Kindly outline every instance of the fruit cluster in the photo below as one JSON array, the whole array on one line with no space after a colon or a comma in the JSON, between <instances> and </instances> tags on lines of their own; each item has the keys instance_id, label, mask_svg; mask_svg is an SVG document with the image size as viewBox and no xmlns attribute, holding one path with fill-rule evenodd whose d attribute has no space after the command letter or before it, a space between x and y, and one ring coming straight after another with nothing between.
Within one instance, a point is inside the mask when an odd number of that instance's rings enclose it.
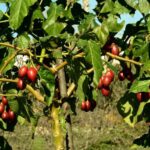
<instances>
[{"instance_id":1,"label":"fruit cluster","mask_svg":"<svg viewBox=\"0 0 150 150\"><path fill-rule=\"evenodd\" d=\"M150 92L138 92L137 94L136 92L136 97L138 101L138 102L142 102L142 101L150 99Z\"/></svg>"},{"instance_id":2,"label":"fruit cluster","mask_svg":"<svg viewBox=\"0 0 150 150\"><path fill-rule=\"evenodd\" d=\"M8 122L12 122L15 121L16 117L15 114L10 108L8 104L8 101L6 97L4 96L2 96L2 100L0 104L0 115L3 120L4 121Z\"/></svg>"},{"instance_id":3,"label":"fruit cluster","mask_svg":"<svg viewBox=\"0 0 150 150\"><path fill-rule=\"evenodd\" d=\"M109 87L111 83L114 79L114 72L113 71L109 69L105 74L104 73L100 79L99 78L98 89L102 90L101 91L102 95L107 96L109 96L110 92L110 88Z\"/></svg>"},{"instance_id":4,"label":"fruit cluster","mask_svg":"<svg viewBox=\"0 0 150 150\"><path fill-rule=\"evenodd\" d=\"M23 90L26 86L25 81L26 76L29 82L33 82L34 83L36 81L37 77L37 69L33 67L28 68L27 66L23 66L19 69L18 74L19 79L18 77L17 87L21 90Z\"/></svg>"},{"instance_id":5,"label":"fruit cluster","mask_svg":"<svg viewBox=\"0 0 150 150\"><path fill-rule=\"evenodd\" d=\"M81 110L88 112L86 111L93 111L96 106L96 101L94 100L91 101L89 100L84 101L86 100L82 101L81 108Z\"/></svg>"}]
</instances>

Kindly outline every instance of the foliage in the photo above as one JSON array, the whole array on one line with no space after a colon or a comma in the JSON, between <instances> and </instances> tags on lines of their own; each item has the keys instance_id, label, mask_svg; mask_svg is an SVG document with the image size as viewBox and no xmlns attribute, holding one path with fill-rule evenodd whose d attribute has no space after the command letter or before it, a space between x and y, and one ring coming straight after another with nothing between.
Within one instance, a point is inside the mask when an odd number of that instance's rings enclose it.
<instances>
[{"instance_id":1,"label":"foliage","mask_svg":"<svg viewBox=\"0 0 150 150\"><path fill-rule=\"evenodd\" d=\"M147 108L150 102L149 98L145 98L142 102L137 102L136 93L143 92L149 92L150 78L150 64L149 66L150 56L149 45L150 37L149 33L150 29L150 17L149 13L150 7L150 2L147 0L140 0L136 1L128 0L123 1L119 0L97 0L97 4L93 13L85 11L77 0L72 1L68 0L66 1L58 0L54 2L47 0L0 0L0 3L4 3L7 8L6 12L0 11L0 49L1 53L0 60L0 96L6 96L9 102L9 107L16 113L17 121L23 124L25 120L30 122L36 126L38 119L41 115L42 111L35 111L34 104L39 102L43 103L43 114L48 116L54 106L62 108L63 104L71 97L77 99L75 106L80 105L84 99L97 100L100 91L98 88L99 80L109 67L117 74L120 68L126 70L130 69L133 74L134 82L127 74L126 77L129 80L125 94L118 102L118 110L128 124L133 127L137 123L142 120L150 121ZM18 71L23 64L29 67L34 67L38 73L36 78L36 82L30 82L27 76L22 79L26 87L19 90L17 84L18 80ZM122 37L117 38L116 35L125 26L125 22L118 23L121 14L127 13L133 15L138 10L144 17L136 23L127 25ZM66 83L66 88L69 88L72 84L75 85L70 95L62 96L61 86L59 72L64 67ZM110 54L112 43L117 45L119 50L123 55L117 56ZM4 120L0 119L1 129L10 130L9 125ZM120 60L119 67L113 64L114 58ZM109 59L101 59L106 55ZM74 103L69 102L71 108Z\"/></svg>"}]
</instances>

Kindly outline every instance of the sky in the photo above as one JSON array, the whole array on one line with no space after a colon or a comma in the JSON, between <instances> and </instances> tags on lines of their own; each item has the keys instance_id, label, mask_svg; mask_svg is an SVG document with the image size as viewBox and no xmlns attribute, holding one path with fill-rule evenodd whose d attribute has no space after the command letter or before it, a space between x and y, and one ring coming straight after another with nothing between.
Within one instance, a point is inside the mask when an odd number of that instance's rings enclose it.
<instances>
[{"instance_id":1,"label":"sky","mask_svg":"<svg viewBox=\"0 0 150 150\"><path fill-rule=\"evenodd\" d=\"M123 22L121 21L125 20L125 25L123 29L118 33L118 36L122 36L123 32L125 28L126 24L133 23L134 23L141 19L142 15L141 16L140 12L136 11L135 15L133 16L126 14L122 14L120 19L118 19L118 22ZM90 5L89 11L92 12L93 12L93 10L95 7L97 3L96 0L89 0L89 7ZM4 13L6 10L6 8L4 4L0 4L0 11L1 9ZM79 0L79 3L82 4L82 0ZM56 0L52 0L54 1Z\"/></svg>"}]
</instances>

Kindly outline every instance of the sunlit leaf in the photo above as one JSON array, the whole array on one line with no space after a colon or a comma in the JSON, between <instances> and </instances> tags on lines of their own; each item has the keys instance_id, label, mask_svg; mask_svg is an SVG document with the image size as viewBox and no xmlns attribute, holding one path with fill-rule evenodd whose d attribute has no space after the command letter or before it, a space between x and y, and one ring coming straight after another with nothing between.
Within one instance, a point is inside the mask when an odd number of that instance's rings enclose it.
<instances>
[{"instance_id":1,"label":"sunlit leaf","mask_svg":"<svg viewBox=\"0 0 150 150\"><path fill-rule=\"evenodd\" d=\"M24 17L26 17L28 14L30 6L31 6L38 0L14 0L10 8L10 20L9 18L10 26L11 28L16 30L17 29L19 28L23 21Z\"/></svg>"}]
</instances>

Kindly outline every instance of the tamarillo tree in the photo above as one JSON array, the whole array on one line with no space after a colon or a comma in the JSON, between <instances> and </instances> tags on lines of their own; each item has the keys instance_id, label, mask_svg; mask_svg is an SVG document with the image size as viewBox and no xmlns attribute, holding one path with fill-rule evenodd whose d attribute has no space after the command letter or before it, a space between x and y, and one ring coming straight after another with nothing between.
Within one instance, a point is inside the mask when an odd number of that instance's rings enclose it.
<instances>
[{"instance_id":1,"label":"tamarillo tree","mask_svg":"<svg viewBox=\"0 0 150 150\"><path fill-rule=\"evenodd\" d=\"M0 0L0 3L5 4L6 12L0 10L0 95L1 99L0 108L0 128L6 131L13 131L17 122L22 124L26 121L30 122L33 126L37 125L38 118L43 114L52 118L53 122L52 124L55 148L59 150L67 149L74 150L71 119L71 115L75 113L76 108L78 107L85 111L93 111L96 105L98 95L111 96L111 90L109 85L118 78L122 83L124 79L128 81L127 89L123 97L117 103L118 111L129 125L133 127L137 123L142 120L149 122L150 118L150 111L149 107L150 103L150 52L149 48L150 34L150 15L149 17L150 3L148 0L139 0L135 1L127 0L123 1L119 0L96 0L97 4L93 12L89 12L86 6L86 10L77 0L58 0L54 1L48 0ZM116 35L125 25L124 21L118 23L118 20L123 13L134 15L136 11L139 11L143 17L136 24L128 24L125 29L122 37L118 38ZM35 110L35 103L42 103L44 110ZM113 63L114 59L119 61L119 68Z\"/></svg>"}]
</instances>

